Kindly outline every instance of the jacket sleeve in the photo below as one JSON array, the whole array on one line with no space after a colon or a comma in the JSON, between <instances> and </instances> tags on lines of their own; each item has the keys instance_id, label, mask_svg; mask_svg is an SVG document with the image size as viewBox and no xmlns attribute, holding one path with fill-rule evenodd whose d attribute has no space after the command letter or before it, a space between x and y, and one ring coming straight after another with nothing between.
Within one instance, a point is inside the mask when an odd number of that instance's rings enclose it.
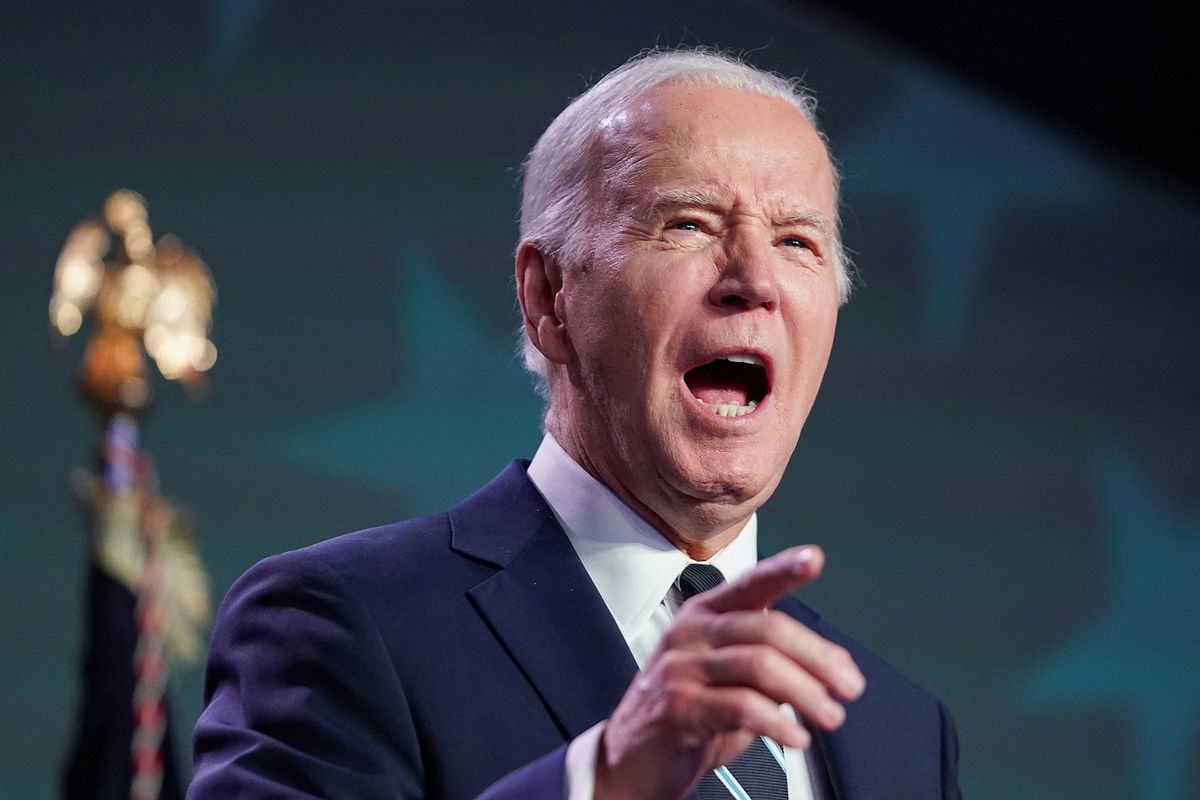
<instances>
[{"instance_id":1,"label":"jacket sleeve","mask_svg":"<svg viewBox=\"0 0 1200 800\"><path fill-rule=\"evenodd\" d=\"M301 551L267 559L250 570L228 592L214 627L206 675L205 706L195 728L195 769L188 800L221 800L261 798L311 798L325 800L426 799L420 744L406 697L384 644L366 606L355 599L353 588L333 569ZM561 799L564 747L499 781L482 796L488 800Z\"/></svg>"},{"instance_id":2,"label":"jacket sleeve","mask_svg":"<svg viewBox=\"0 0 1200 800\"><path fill-rule=\"evenodd\" d=\"M564 793L564 785L565 755L568 745L564 745L526 766L511 773L495 783L480 796L477 800L562 800Z\"/></svg>"},{"instance_id":3,"label":"jacket sleeve","mask_svg":"<svg viewBox=\"0 0 1200 800\"><path fill-rule=\"evenodd\" d=\"M939 700L938 705L941 721L942 754L941 755L943 800L961 800L961 793L958 778L959 744L955 723L949 711Z\"/></svg>"}]
</instances>

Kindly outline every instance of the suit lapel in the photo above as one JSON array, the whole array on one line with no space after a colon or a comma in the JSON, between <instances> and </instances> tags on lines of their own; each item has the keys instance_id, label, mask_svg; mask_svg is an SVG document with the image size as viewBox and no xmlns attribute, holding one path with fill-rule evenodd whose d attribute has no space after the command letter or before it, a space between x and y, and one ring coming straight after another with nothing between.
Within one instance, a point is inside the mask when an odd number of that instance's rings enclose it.
<instances>
[{"instance_id":1,"label":"suit lapel","mask_svg":"<svg viewBox=\"0 0 1200 800\"><path fill-rule=\"evenodd\" d=\"M538 693L565 737L572 739L611 713L638 669L616 625L562 529L545 502L526 477L523 465L516 461L492 483L451 511L454 547L462 553L491 562L501 569L468 592L472 602Z\"/></svg>"},{"instance_id":2,"label":"suit lapel","mask_svg":"<svg viewBox=\"0 0 1200 800\"><path fill-rule=\"evenodd\" d=\"M850 796L845 788L849 785L855 785L854 771L860 767L854 758L855 746L846 744L846 737L841 730L830 732L815 727L809 729L813 736L814 761L823 771L823 775L817 776L831 800L849 800ZM776 605L777 609L787 613L808 627L817 630L821 625L819 615L795 598L788 595Z\"/></svg>"},{"instance_id":3,"label":"suit lapel","mask_svg":"<svg viewBox=\"0 0 1200 800\"><path fill-rule=\"evenodd\" d=\"M462 554L497 566L498 571L469 591L470 599L540 696L565 738L572 739L611 714L638 668L615 623L549 507L525 475L526 462L514 462L491 483L450 511L453 547ZM823 782L833 800L852 800L847 788L862 784L857 775L872 767L862 759L868 750L848 725L832 733L813 729L817 763L824 766ZM824 626L817 614L795 598L786 597L776 607L819 632Z\"/></svg>"}]
</instances>

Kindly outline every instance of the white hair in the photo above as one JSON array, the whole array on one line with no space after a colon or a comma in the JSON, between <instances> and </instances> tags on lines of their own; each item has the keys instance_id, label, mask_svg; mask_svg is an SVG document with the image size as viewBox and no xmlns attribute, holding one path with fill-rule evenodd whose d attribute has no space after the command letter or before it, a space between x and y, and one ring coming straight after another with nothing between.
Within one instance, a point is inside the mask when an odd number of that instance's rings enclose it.
<instances>
[{"instance_id":1,"label":"white hair","mask_svg":"<svg viewBox=\"0 0 1200 800\"><path fill-rule=\"evenodd\" d=\"M632 104L643 94L665 84L733 88L783 100L797 109L824 140L815 115L816 99L799 81L758 69L732 56L706 48L671 50L652 50L641 53L609 73L573 101L549 125L524 162L519 234L521 242L530 242L562 264L576 263L584 258L590 215L584 213L591 189L599 184L605 147L600 122ZM548 364L522 327L520 349L526 369L534 376L537 390L549 400ZM834 257L840 298L844 303L851 291L850 267L835 223ZM835 197L839 178L834 170Z\"/></svg>"}]
</instances>

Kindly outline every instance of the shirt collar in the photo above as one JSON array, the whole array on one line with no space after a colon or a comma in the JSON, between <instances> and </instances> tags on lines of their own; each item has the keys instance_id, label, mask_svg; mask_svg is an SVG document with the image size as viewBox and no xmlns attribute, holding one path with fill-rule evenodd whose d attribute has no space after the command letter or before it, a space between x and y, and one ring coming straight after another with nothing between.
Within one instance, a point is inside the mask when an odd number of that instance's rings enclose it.
<instances>
[{"instance_id":1,"label":"shirt collar","mask_svg":"<svg viewBox=\"0 0 1200 800\"><path fill-rule=\"evenodd\" d=\"M529 478L546 500L563 528L610 612L627 640L635 636L662 602L681 571L692 561L605 486L574 461L548 433L544 438L528 469ZM719 568L726 579L731 580L750 570L757 560L757 515L752 515L736 539L706 562Z\"/></svg>"}]
</instances>

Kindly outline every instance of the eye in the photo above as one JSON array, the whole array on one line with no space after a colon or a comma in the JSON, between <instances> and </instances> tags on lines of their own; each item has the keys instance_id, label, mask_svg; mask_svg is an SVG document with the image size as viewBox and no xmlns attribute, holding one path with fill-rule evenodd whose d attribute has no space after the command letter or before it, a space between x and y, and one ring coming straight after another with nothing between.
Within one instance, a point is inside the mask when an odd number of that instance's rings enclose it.
<instances>
[{"instance_id":1,"label":"eye","mask_svg":"<svg viewBox=\"0 0 1200 800\"><path fill-rule=\"evenodd\" d=\"M694 219L683 219L669 224L668 228L672 230L678 230L694 232L700 232L703 228L701 223Z\"/></svg>"},{"instance_id":2,"label":"eye","mask_svg":"<svg viewBox=\"0 0 1200 800\"><path fill-rule=\"evenodd\" d=\"M795 236L789 236L782 238L779 242L780 245L788 247L802 248L809 249L813 249L811 242L801 237Z\"/></svg>"}]
</instances>

